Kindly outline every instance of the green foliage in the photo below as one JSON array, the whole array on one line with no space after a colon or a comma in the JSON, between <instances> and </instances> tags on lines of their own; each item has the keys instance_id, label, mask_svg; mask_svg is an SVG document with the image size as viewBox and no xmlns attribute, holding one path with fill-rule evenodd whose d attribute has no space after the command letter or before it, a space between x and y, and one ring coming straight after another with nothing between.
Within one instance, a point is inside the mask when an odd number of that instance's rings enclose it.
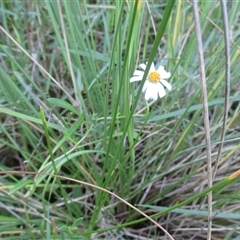
<instances>
[{"instance_id":1,"label":"green foliage","mask_svg":"<svg viewBox=\"0 0 240 240\"><path fill-rule=\"evenodd\" d=\"M206 148L201 88L192 5L187 1L101 1L0 1L1 18L0 61L0 116L1 120L0 137L0 212L0 237L7 239L137 239L136 231L141 231L143 239L161 239L164 235L157 225L151 222L131 205L150 216L171 234L174 239L188 239L206 236L207 217L208 211L205 199L209 191L213 192L213 238L218 239L236 239L240 234L238 221L239 213L237 205L239 201L238 187L239 149L239 64L239 16L240 3L236 1L228 2L231 49L231 84L226 137L212 188L208 189L206 158ZM218 1L200 1L199 5L207 80L210 120L212 163L214 167L222 131L225 93L225 67L224 38L221 6ZM138 65L148 62L145 77L152 61L163 66L171 73L170 82L174 89L163 98L147 104L141 91L144 81L130 85L129 80ZM102 188L108 190L127 201L128 205Z\"/></svg>"}]
</instances>

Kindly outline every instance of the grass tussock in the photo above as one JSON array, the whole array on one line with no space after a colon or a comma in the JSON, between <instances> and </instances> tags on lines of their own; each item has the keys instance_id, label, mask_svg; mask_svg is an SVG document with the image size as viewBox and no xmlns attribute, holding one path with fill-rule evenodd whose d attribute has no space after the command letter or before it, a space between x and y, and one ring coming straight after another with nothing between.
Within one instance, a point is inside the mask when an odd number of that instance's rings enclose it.
<instances>
[{"instance_id":1,"label":"grass tussock","mask_svg":"<svg viewBox=\"0 0 240 240\"><path fill-rule=\"evenodd\" d=\"M239 16L240 2L234 1L226 3L227 17L221 1L200 1L197 6L200 23L200 35L196 31L196 14L190 1L106 1L1 1L0 52L0 115L1 120L0 137L0 237L4 239L210 239L236 239L240 237L239 188L239 159L240 155L239 134L239 87L240 63ZM169 81L173 89L164 97L154 102L145 100L141 90L145 81L130 83L130 79L138 65L148 62L146 72L152 62L165 68L171 75ZM199 61L198 52L204 55L204 62ZM202 68L207 78L204 82ZM230 69L226 63L230 59ZM207 107L202 103L207 99ZM198 47L202 39L202 48ZM206 143L207 136L210 144Z\"/></svg>"}]
</instances>

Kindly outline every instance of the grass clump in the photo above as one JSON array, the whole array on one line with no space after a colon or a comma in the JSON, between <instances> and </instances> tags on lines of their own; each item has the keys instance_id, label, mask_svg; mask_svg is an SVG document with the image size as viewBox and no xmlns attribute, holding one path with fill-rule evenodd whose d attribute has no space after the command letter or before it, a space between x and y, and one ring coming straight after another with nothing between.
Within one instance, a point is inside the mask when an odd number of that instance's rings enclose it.
<instances>
[{"instance_id":1,"label":"grass clump","mask_svg":"<svg viewBox=\"0 0 240 240\"><path fill-rule=\"evenodd\" d=\"M6 239L207 239L210 223L212 239L234 239L240 235L238 203L239 157L239 77L239 3L235 1L227 4L228 14L231 70L230 93L229 100L225 90L226 83L225 68L226 58L222 7L218 1L199 2L200 19L206 77L209 116L212 172L207 171L207 153L209 149L205 141L206 133L204 121L202 92L197 51L197 42L192 5L187 1L169 1L165 3L156 1L72 1L29 1L25 2L1 1L0 6L1 13L0 68L0 114L1 118L0 147L0 198L1 217L0 236ZM165 97L153 102L146 102L141 91L145 80L133 84L129 81L138 65L147 62L147 72L152 62L172 73L169 81L173 88ZM223 128L223 115L228 113L222 151L217 160ZM206 200L207 194L212 194L212 216L209 222L209 204ZM209 173L213 178L212 187L209 187Z\"/></svg>"}]
</instances>

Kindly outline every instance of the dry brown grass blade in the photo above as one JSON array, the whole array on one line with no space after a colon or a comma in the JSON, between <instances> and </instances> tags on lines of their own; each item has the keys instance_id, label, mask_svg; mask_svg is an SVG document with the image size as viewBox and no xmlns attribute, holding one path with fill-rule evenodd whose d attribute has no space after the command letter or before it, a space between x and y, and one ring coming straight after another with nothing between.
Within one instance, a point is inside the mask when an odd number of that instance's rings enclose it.
<instances>
[{"instance_id":1,"label":"dry brown grass blade","mask_svg":"<svg viewBox=\"0 0 240 240\"><path fill-rule=\"evenodd\" d=\"M208 100L207 91L206 78L205 71L204 58L203 49L202 38L198 8L198 2L194 0L193 1L193 9L195 26L197 43L198 52L200 76L203 98L204 120L205 135L206 143L207 168L208 176L208 187L212 187L212 169L211 154L211 150L210 129L209 119L208 104ZM208 197L208 227L207 240L211 240L211 231L212 207L212 192L209 192Z\"/></svg>"}]
</instances>

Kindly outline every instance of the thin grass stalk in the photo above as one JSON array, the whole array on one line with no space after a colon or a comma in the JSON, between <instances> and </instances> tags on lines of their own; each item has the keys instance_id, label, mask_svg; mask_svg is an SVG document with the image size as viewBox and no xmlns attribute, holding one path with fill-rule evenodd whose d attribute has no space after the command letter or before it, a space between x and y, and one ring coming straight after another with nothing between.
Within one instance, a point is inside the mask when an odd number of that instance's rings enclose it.
<instances>
[{"instance_id":1,"label":"thin grass stalk","mask_svg":"<svg viewBox=\"0 0 240 240\"><path fill-rule=\"evenodd\" d=\"M178 1L177 4L176 22L175 26L174 27L173 35L172 40L172 46L175 46L177 39L177 37L179 33L179 24L176 23L179 23L181 21L182 13L182 1Z\"/></svg>"},{"instance_id":2,"label":"thin grass stalk","mask_svg":"<svg viewBox=\"0 0 240 240\"><path fill-rule=\"evenodd\" d=\"M124 114L126 117L124 120L124 128L128 128L127 133L129 143L129 147L134 145L134 139L133 135L134 131L133 120L130 108L129 85L130 84L128 80L125 79L130 79L129 73L130 74L129 70L135 68L134 64L137 53L138 42L140 35L142 23L144 2L138 1L136 1L133 5L132 7L133 11L132 10L134 24L133 27L132 34L128 36L129 46L129 54L127 54L127 58L126 60L129 67L129 69L127 67L123 79L125 87L124 90L125 99ZM131 167L129 173L131 179L132 179L135 171L135 152L134 148L130 147L130 163ZM131 181L129 181L128 184L127 191L128 191L131 185ZM131 121L127 125L126 123L130 117Z\"/></svg>"},{"instance_id":3,"label":"thin grass stalk","mask_svg":"<svg viewBox=\"0 0 240 240\"><path fill-rule=\"evenodd\" d=\"M215 165L213 173L213 179L215 177L218 165L220 159L226 132L228 116L229 103L230 93L230 46L229 31L228 20L228 16L226 4L226 1L222 0L221 1L221 5L223 20L224 33L225 51L225 96L224 109L223 122L221 138Z\"/></svg>"},{"instance_id":4,"label":"thin grass stalk","mask_svg":"<svg viewBox=\"0 0 240 240\"><path fill-rule=\"evenodd\" d=\"M75 77L73 71L71 56L70 56L68 43L66 34L64 21L63 18L62 9L60 1L58 0L57 3L59 13L60 23L61 28L63 37L63 41L65 45L66 54L67 58L68 68L70 72L71 78L73 85L76 99L75 99L78 109L79 107L80 112L82 112L82 110L80 104L79 97L78 99L77 89Z\"/></svg>"},{"instance_id":5,"label":"thin grass stalk","mask_svg":"<svg viewBox=\"0 0 240 240\"><path fill-rule=\"evenodd\" d=\"M205 134L206 144L207 166L208 180L208 187L211 188L212 186L212 170L211 153L211 149L210 128L209 119L208 104L207 89L206 80L205 69L204 60L203 47L201 30L199 14L198 9L198 2L194 0L193 1L193 9L195 25L198 53L199 63L200 77L202 88L203 95L204 121ZM212 217L212 192L208 192L208 225L207 240L211 240L212 222L211 223Z\"/></svg>"}]
</instances>

